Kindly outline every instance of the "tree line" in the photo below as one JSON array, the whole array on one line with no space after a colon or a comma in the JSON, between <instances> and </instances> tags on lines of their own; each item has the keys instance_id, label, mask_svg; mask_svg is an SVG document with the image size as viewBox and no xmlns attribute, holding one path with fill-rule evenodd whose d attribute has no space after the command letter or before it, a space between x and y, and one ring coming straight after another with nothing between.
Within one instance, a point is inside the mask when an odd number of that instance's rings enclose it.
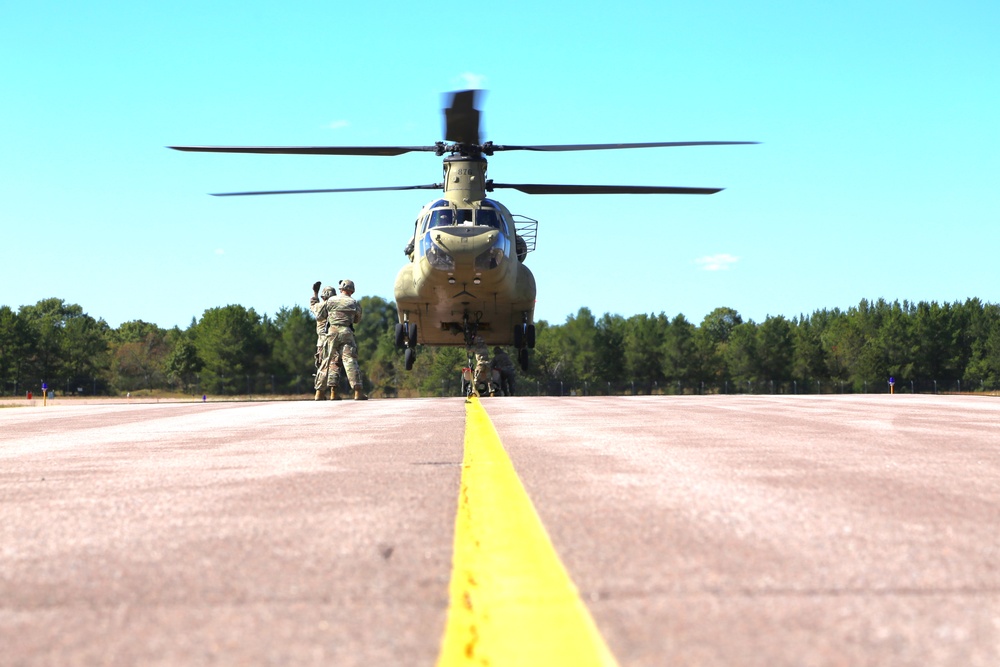
<instances>
[{"instance_id":1,"label":"tree line","mask_svg":"<svg viewBox=\"0 0 1000 667\"><path fill-rule=\"evenodd\" d=\"M896 392L1000 391L1000 306L975 299L948 303L879 300L847 309L821 310L794 318L769 316L761 322L745 321L734 308L718 307L696 325L682 315L642 314L629 317L604 313L599 319L584 307L562 324L536 323L536 346L530 353L529 369L518 374L519 393L541 394L694 393L797 393L886 392L891 377ZM136 319L114 328L86 313L81 306L52 297L15 310L0 305L0 394L17 395L40 391L42 383L61 395L181 394L186 395L301 395L312 393L316 336L314 319L306 307L283 307L272 318L236 304L209 309L186 328L167 329ZM366 389L376 396L456 396L461 388L460 371L469 362L464 348L420 348L412 371L404 371L402 355L394 346L395 306L378 296L360 299L365 315L356 332Z\"/></svg>"}]
</instances>

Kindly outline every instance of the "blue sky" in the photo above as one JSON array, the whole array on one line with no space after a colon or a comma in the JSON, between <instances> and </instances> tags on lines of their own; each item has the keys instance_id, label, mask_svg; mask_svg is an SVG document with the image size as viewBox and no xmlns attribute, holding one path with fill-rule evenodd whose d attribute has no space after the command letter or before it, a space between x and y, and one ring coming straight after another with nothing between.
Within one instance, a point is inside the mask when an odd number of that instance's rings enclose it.
<instances>
[{"instance_id":1,"label":"blue sky","mask_svg":"<svg viewBox=\"0 0 1000 667\"><path fill-rule=\"evenodd\" d=\"M490 176L500 182L594 183L726 187L714 196L531 196L509 190L493 193L513 211L539 220L538 247L528 260L539 285L536 317L558 325L584 305L601 314L682 313L695 324L717 306L733 307L748 320L854 306L863 298L947 302L973 297L1000 303L996 256L1000 241L1000 4L991 1L691 2L522 2L421 5L412 3L62 2L39 0L0 9L0 257L0 304L17 308L51 296L65 299L114 326L131 319L184 328L207 308L237 303L271 315L283 306L307 303L312 282L353 278L360 294L389 298L415 215L433 193L417 191L236 198L210 198L206 192L425 184L440 180L440 159L422 152L392 158L197 154L166 150L170 144L301 145L428 145L442 138L442 92L483 87L485 138L508 144L540 144L749 139L761 145L541 154L509 152L490 159Z\"/></svg>"}]
</instances>

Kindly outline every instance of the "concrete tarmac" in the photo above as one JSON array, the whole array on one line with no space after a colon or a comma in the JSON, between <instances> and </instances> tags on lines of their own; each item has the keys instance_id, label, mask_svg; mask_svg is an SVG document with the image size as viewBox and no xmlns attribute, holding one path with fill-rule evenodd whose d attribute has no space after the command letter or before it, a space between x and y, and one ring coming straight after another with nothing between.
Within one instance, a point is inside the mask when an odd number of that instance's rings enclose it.
<instances>
[{"instance_id":1,"label":"concrete tarmac","mask_svg":"<svg viewBox=\"0 0 1000 667\"><path fill-rule=\"evenodd\" d=\"M1000 400L982 397L870 396L526 397L483 399L483 403L555 547L619 665L1000 665ZM445 625L465 422L465 402L453 398L369 401L72 405L0 409L0 665L434 665Z\"/></svg>"}]
</instances>

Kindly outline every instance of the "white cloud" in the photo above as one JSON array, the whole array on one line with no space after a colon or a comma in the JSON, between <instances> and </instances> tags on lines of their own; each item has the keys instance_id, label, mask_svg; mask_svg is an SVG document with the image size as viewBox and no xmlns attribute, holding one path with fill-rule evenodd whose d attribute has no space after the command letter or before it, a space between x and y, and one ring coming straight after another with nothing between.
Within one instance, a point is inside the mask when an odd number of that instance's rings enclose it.
<instances>
[{"instance_id":1,"label":"white cloud","mask_svg":"<svg viewBox=\"0 0 1000 667\"><path fill-rule=\"evenodd\" d=\"M695 260L696 263L702 265L702 269L708 271L717 271L728 270L729 267L739 261L739 257L725 253L707 256Z\"/></svg>"},{"instance_id":2,"label":"white cloud","mask_svg":"<svg viewBox=\"0 0 1000 667\"><path fill-rule=\"evenodd\" d=\"M329 123L327 127L330 129L337 130L345 128L349 126L350 122L346 120L334 120Z\"/></svg>"},{"instance_id":3,"label":"white cloud","mask_svg":"<svg viewBox=\"0 0 1000 667\"><path fill-rule=\"evenodd\" d=\"M460 74L459 78L462 83L461 85L466 89L481 89L485 83L487 76L468 72Z\"/></svg>"}]
</instances>

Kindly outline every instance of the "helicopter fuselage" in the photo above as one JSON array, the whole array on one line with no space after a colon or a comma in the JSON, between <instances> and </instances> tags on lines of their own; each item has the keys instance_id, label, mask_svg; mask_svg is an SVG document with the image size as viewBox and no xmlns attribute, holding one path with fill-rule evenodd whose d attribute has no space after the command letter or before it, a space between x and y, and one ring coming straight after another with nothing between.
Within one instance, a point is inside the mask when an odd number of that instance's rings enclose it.
<instances>
[{"instance_id":1,"label":"helicopter fuselage","mask_svg":"<svg viewBox=\"0 0 1000 667\"><path fill-rule=\"evenodd\" d=\"M486 197L486 160L482 158L452 157L444 161L444 195L424 206L416 220L412 245L408 246L409 263L398 272L394 292L400 322L417 324L418 343L429 345L468 345L468 334L482 336L487 345L509 345L515 342L515 326L532 324L536 290L534 276L523 263L525 255L523 241L519 242L513 217L504 204Z\"/></svg>"}]
</instances>

